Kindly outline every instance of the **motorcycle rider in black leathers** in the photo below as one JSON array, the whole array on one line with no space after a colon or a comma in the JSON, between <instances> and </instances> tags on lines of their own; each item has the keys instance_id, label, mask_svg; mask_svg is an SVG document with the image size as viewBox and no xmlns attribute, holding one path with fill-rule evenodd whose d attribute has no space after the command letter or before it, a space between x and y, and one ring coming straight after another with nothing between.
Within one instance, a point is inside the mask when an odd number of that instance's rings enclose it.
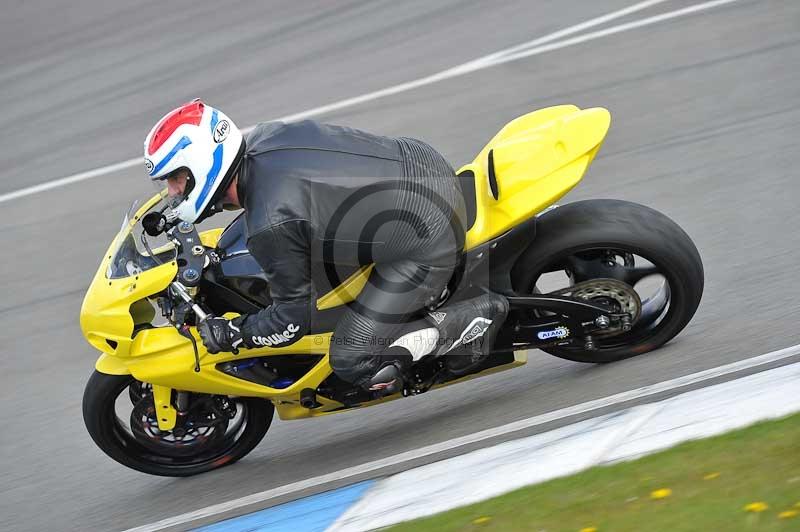
<instances>
[{"instance_id":1,"label":"motorcycle rider in black leathers","mask_svg":"<svg viewBox=\"0 0 800 532\"><path fill-rule=\"evenodd\" d=\"M265 346L278 348L290 345L305 335L314 323L318 293L311 274L315 264L323 265L330 281L344 280L338 269L373 264L367 283L336 325L329 350L331 367L341 379L381 395L401 391L411 363L426 355L447 355L446 366L455 374L484 359L509 309L506 298L492 293L437 308L463 251L466 219L464 198L452 167L431 147L416 139L379 136L357 130L310 121L262 123L239 140L234 124L220 112L196 100L174 111L155 126L145 143L146 154L170 147L169 137L188 138L197 146L206 141L209 160L213 147L225 167L225 149L235 154L225 168L216 168L222 176L214 186L203 181L207 166L199 170L190 166L204 154L183 150L152 178L167 182L170 194L183 203L194 199L194 214L176 209L183 220L196 222L224 208L244 208L248 249L267 276L272 304L259 312L229 320L214 316L197 325L209 353ZM204 205L192 195L199 189L214 189ZM154 137L166 146L152 151ZM228 123L219 134L221 116ZM212 141L193 139L206 134ZM147 158L147 169L155 167Z\"/></svg>"}]
</instances>

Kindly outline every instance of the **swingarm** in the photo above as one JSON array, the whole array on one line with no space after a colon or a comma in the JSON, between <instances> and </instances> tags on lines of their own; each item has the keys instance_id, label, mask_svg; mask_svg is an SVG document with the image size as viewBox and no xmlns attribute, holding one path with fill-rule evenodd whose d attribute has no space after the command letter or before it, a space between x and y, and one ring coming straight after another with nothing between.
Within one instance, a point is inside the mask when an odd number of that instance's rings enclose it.
<instances>
[{"instance_id":1,"label":"swingarm","mask_svg":"<svg viewBox=\"0 0 800 532\"><path fill-rule=\"evenodd\" d=\"M536 348L557 345L567 345L582 341L585 350L595 350L594 336L615 334L630 331L632 324L632 317L629 313L618 312L606 305L568 296L556 294L537 294L525 296L509 296L508 300L513 314L509 316L509 321L513 326L513 343L515 348L524 347Z\"/></svg>"}]
</instances>

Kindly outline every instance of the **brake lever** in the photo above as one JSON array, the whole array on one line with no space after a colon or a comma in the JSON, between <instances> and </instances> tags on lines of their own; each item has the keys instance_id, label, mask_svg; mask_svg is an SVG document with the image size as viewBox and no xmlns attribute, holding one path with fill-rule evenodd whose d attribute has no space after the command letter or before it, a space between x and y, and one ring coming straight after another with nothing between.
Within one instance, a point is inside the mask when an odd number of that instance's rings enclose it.
<instances>
[{"instance_id":1,"label":"brake lever","mask_svg":"<svg viewBox=\"0 0 800 532\"><path fill-rule=\"evenodd\" d=\"M196 341L194 337L191 333L188 325L184 324L183 326L176 328L180 334L190 340L193 348L195 363L194 371L198 373L200 372L200 368L199 353Z\"/></svg>"},{"instance_id":2,"label":"brake lever","mask_svg":"<svg viewBox=\"0 0 800 532\"><path fill-rule=\"evenodd\" d=\"M193 299L189 294L184 285L178 281L173 281L170 285L172 289L184 302L190 306L200 322L208 318L209 314L204 311ZM196 341L194 337L191 333L188 325L184 323L183 325L175 327L181 335L190 340L194 351L195 363L194 371L200 373L200 368L199 353Z\"/></svg>"},{"instance_id":3,"label":"brake lever","mask_svg":"<svg viewBox=\"0 0 800 532\"><path fill-rule=\"evenodd\" d=\"M203 321L214 316L205 312L191 297L183 284L178 281L174 281L171 285L175 293L186 303L192 308L198 319L198 323ZM199 373L199 356L196 344L196 341L189 331L189 326L184 324L183 327L178 329L181 334L191 340L194 349L196 362L195 371ZM231 350L232 355L238 355L240 351L237 347Z\"/></svg>"}]
</instances>

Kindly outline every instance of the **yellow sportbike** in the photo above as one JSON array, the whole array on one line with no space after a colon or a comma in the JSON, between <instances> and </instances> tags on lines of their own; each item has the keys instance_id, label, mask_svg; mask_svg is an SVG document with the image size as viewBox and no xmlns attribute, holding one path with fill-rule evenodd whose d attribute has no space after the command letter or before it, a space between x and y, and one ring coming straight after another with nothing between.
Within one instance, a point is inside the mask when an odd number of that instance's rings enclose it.
<instances>
[{"instance_id":1,"label":"yellow sportbike","mask_svg":"<svg viewBox=\"0 0 800 532\"><path fill-rule=\"evenodd\" d=\"M511 121L458 174L467 204L468 230L462 259L437 306L468 292L495 291L508 297L511 309L490 356L453 375L440 357L426 356L414 363L403 393L379 398L336 377L329 364L328 347L338 318L367 282L369 264L339 277L323 266L315 284L319 297L312 331L289 347L267 347L210 355L200 341L195 325L208 315L227 316L256 312L270 304L266 276L246 249L244 219L241 215L226 228L199 232L195 226L171 219L163 193L133 207L101 263L82 304L80 323L87 341L101 352L83 397L83 414L87 429L98 446L117 462L146 473L169 476L194 475L237 461L254 448L266 434L275 411L282 420L309 418L364 407L524 365L528 349L536 348L573 361L605 363L653 351L679 333L694 315L702 295L704 274L699 252L685 232L665 215L639 204L615 200L586 200L555 207L555 202L577 185L600 148L611 122L608 110L565 105L535 111Z\"/></svg>"}]
</instances>

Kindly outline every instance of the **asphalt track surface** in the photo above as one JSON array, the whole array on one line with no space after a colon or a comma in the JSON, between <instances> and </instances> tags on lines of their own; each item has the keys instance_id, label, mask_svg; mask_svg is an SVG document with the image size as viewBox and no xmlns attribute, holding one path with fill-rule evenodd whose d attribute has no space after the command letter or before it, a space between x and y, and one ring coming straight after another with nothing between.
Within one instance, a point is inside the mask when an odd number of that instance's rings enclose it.
<instances>
[{"instance_id":1,"label":"asphalt track surface","mask_svg":"<svg viewBox=\"0 0 800 532\"><path fill-rule=\"evenodd\" d=\"M565 362L534 351L528 366L467 384L365 410L313 420L275 423L263 443L240 464L191 479L156 478L130 471L105 457L84 432L79 401L96 356L81 336L77 321L83 294L129 203L150 190L142 170L133 168L0 205L0 247L5 253L0 272L0 405L0 472L0 530L98 530L123 529L564 407L800 343L797 266L800 261L800 185L795 172L800 129L800 4L787 0L743 0L711 10L525 58L329 114L319 118L391 135L419 136L438 148L457 166L469 160L506 121L533 109L560 103L608 107L614 116L607 142L582 184L564 200L607 197L643 202L670 215L693 237L706 263L706 293L695 319L675 341L655 353L605 367ZM147 2L120 6L94 0L90 2L15 2L0 19L0 104L5 142L0 145L0 194L136 156L145 132L166 110L199 95L245 126L418 78L629 5L629 1L517 1L494 5L480 1L386 2L223 3ZM669 1L611 23L615 24L688 6L693 2Z\"/></svg>"}]
</instances>

